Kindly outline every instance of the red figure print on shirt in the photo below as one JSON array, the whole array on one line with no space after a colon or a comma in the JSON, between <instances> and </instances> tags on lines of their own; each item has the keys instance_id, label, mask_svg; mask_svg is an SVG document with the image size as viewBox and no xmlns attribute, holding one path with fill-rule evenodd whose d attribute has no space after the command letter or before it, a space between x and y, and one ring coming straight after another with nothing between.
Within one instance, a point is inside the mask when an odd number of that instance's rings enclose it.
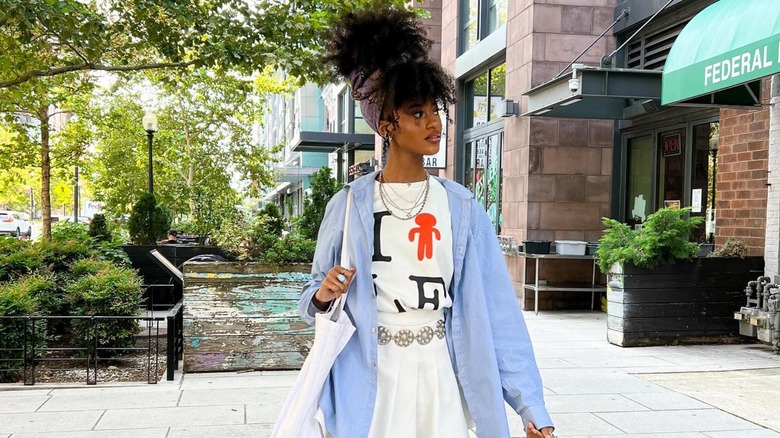
<instances>
[{"instance_id":1,"label":"red figure print on shirt","mask_svg":"<svg viewBox=\"0 0 780 438\"><path fill-rule=\"evenodd\" d=\"M439 230L434 227L437 221L433 215L426 213L420 213L415 219L415 221L419 227L411 229L409 233L409 241L414 243L415 235L419 235L418 248L418 260L422 261L425 258L431 259L433 256L433 239L441 240L441 235Z\"/></svg>"}]
</instances>

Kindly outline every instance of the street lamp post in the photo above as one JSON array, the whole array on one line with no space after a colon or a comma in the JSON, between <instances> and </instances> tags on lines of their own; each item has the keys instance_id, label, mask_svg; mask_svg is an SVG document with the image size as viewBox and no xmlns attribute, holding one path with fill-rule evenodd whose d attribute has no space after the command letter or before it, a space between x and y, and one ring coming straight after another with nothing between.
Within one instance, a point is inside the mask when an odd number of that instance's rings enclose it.
<instances>
[{"instance_id":1,"label":"street lamp post","mask_svg":"<svg viewBox=\"0 0 780 438\"><path fill-rule=\"evenodd\" d=\"M147 133L148 143L148 189L150 194L153 194L153 171L152 150L153 138L154 134L157 130L158 126L157 118L153 113L149 111L143 117L142 121L144 128Z\"/></svg>"}]
</instances>

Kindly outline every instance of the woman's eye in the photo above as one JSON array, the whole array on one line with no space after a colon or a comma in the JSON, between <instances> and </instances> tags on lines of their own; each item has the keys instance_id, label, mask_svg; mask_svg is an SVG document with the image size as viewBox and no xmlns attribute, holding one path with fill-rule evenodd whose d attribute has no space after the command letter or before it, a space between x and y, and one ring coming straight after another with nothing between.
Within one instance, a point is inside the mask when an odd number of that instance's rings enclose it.
<instances>
[{"instance_id":1,"label":"woman's eye","mask_svg":"<svg viewBox=\"0 0 780 438\"><path fill-rule=\"evenodd\" d=\"M424 112L422 111L416 111L418 112L414 112L413 115L416 118L422 118L424 116Z\"/></svg>"}]
</instances>

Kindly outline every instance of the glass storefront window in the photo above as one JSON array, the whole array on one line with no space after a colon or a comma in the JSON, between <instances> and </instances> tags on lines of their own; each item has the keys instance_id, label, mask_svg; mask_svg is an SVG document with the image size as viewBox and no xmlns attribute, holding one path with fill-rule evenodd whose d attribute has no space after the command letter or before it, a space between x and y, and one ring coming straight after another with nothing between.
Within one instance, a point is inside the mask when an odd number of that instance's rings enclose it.
<instances>
[{"instance_id":1,"label":"glass storefront window","mask_svg":"<svg viewBox=\"0 0 780 438\"><path fill-rule=\"evenodd\" d=\"M490 0L490 3L488 13L488 33L491 33L503 25L507 23L508 7L508 0Z\"/></svg>"},{"instance_id":2,"label":"glass storefront window","mask_svg":"<svg viewBox=\"0 0 780 438\"><path fill-rule=\"evenodd\" d=\"M359 101L354 101L354 132L361 134L371 134L374 132L363 118L361 109Z\"/></svg>"},{"instance_id":3,"label":"glass storefront window","mask_svg":"<svg viewBox=\"0 0 780 438\"><path fill-rule=\"evenodd\" d=\"M626 222L632 227L645 221L647 215L651 213L652 197L652 178L653 170L652 166L653 144L653 136L649 134L644 136L636 137L628 140L628 148L627 153L628 163L626 205Z\"/></svg>"},{"instance_id":4,"label":"glass storefront window","mask_svg":"<svg viewBox=\"0 0 780 438\"><path fill-rule=\"evenodd\" d=\"M465 127L466 129L486 124L487 123L499 119L499 106L505 95L506 64L502 64L489 70L489 71L466 83L467 102Z\"/></svg>"},{"instance_id":5,"label":"glass storefront window","mask_svg":"<svg viewBox=\"0 0 780 438\"><path fill-rule=\"evenodd\" d=\"M509 0L460 0L461 8L461 32L459 36L461 53L468 51L493 32L507 23L508 17L508 4Z\"/></svg>"},{"instance_id":6,"label":"glass storefront window","mask_svg":"<svg viewBox=\"0 0 780 438\"><path fill-rule=\"evenodd\" d=\"M476 199L485 209L496 230L500 233L501 225L502 160L503 150L503 131L498 131L479 138L465 144L465 156L466 164L464 185L473 193Z\"/></svg>"},{"instance_id":7,"label":"glass storefront window","mask_svg":"<svg viewBox=\"0 0 780 438\"><path fill-rule=\"evenodd\" d=\"M466 127L468 128L485 124L488 120L488 90L487 86L488 80L488 74L486 73L466 84L468 99L467 105L470 104L467 109L466 122Z\"/></svg>"},{"instance_id":8,"label":"glass storefront window","mask_svg":"<svg viewBox=\"0 0 780 438\"><path fill-rule=\"evenodd\" d=\"M489 90L490 108L488 116L489 121L497 120L499 117L499 107L502 100L504 100L506 72L506 64L501 64L501 65L489 71Z\"/></svg>"},{"instance_id":9,"label":"glass storefront window","mask_svg":"<svg viewBox=\"0 0 780 438\"><path fill-rule=\"evenodd\" d=\"M464 52L475 46L479 38L478 27L479 19L479 0L462 0L462 8L463 26L461 38L462 43L461 46L462 52Z\"/></svg>"},{"instance_id":10,"label":"glass storefront window","mask_svg":"<svg viewBox=\"0 0 780 438\"><path fill-rule=\"evenodd\" d=\"M715 221L715 199L719 129L719 122L712 122L693 126L693 152L692 187L691 204L692 208L691 215L704 217L704 222L697 227L693 234L693 241L714 243Z\"/></svg>"},{"instance_id":11,"label":"glass storefront window","mask_svg":"<svg viewBox=\"0 0 780 438\"><path fill-rule=\"evenodd\" d=\"M658 141L659 149L658 198L657 209L674 206L679 207L683 207L685 179L686 175L685 168L685 153L684 149L685 134L684 130L677 130L660 133Z\"/></svg>"}]
</instances>

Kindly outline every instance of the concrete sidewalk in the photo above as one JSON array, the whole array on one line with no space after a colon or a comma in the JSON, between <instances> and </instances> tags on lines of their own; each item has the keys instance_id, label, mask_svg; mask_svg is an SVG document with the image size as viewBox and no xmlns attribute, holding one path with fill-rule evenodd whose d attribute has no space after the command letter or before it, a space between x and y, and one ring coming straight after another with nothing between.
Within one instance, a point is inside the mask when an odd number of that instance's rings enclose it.
<instances>
[{"instance_id":1,"label":"concrete sidewalk","mask_svg":"<svg viewBox=\"0 0 780 438\"><path fill-rule=\"evenodd\" d=\"M752 438L780 437L780 401L780 357L763 344L621 348L606 343L605 314L596 312L525 312L545 384L547 405L557 426L557 436L570 438L613 436L691 438L748 436ZM176 381L156 384L100 384L96 387L38 385L31 387L0 385L0 438L189 437L269 437L275 417L295 378L296 372L253 372L177 375ZM519 416L510 411L509 418L513 438L524 436Z\"/></svg>"}]
</instances>

